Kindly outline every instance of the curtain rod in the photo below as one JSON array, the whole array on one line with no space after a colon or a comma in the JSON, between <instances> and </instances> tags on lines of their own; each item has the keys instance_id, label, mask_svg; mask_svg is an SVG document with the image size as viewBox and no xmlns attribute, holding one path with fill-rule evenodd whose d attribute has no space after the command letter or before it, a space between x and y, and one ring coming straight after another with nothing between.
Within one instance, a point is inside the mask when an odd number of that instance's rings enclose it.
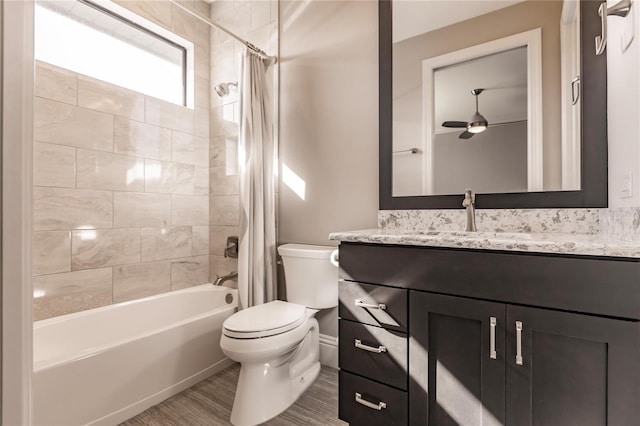
<instances>
[{"instance_id":1,"label":"curtain rod","mask_svg":"<svg viewBox=\"0 0 640 426\"><path fill-rule=\"evenodd\" d=\"M258 54L266 58L270 58L277 59L265 53L266 52L249 42L222 26L199 14L193 11L186 6L182 4L177 0L169 0L170 2L189 14L212 27L219 29L225 33L243 44L248 48Z\"/></svg>"}]
</instances>

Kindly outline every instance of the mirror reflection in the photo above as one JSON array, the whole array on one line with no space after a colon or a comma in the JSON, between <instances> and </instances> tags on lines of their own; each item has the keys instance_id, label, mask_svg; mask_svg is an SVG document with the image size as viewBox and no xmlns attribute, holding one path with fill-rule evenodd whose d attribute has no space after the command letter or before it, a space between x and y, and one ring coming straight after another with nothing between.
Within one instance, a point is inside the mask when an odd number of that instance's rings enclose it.
<instances>
[{"instance_id":1,"label":"mirror reflection","mask_svg":"<svg viewBox=\"0 0 640 426\"><path fill-rule=\"evenodd\" d=\"M392 0L393 58L393 196L461 194L467 188L473 188L476 193L498 193L571 190L580 189L579 9L577 1L487 1L483 0L449 1L412 1Z\"/></svg>"}]
</instances>

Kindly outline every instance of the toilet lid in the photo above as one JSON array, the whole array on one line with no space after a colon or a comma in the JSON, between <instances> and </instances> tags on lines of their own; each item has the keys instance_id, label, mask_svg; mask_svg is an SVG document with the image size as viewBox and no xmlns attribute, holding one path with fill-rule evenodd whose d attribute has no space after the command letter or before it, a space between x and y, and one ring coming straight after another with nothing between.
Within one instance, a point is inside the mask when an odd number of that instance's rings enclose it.
<instances>
[{"instance_id":1,"label":"toilet lid","mask_svg":"<svg viewBox=\"0 0 640 426\"><path fill-rule=\"evenodd\" d=\"M250 338L265 337L286 332L300 325L305 319L306 306L277 300L268 303L255 306L238 312L232 315L224 321L223 326L224 332L227 336L238 338Z\"/></svg>"}]
</instances>

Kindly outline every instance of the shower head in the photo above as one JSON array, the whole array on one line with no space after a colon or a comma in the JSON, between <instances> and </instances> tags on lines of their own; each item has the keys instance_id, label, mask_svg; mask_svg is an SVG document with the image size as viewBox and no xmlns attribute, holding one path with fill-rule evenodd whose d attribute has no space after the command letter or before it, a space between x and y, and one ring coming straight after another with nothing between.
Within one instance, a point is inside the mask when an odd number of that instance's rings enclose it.
<instances>
[{"instance_id":1,"label":"shower head","mask_svg":"<svg viewBox=\"0 0 640 426\"><path fill-rule=\"evenodd\" d=\"M218 96L223 97L227 96L230 92L230 86L233 87L237 88L238 84L237 82L229 82L225 83L220 83L214 86L214 89L218 95Z\"/></svg>"}]
</instances>

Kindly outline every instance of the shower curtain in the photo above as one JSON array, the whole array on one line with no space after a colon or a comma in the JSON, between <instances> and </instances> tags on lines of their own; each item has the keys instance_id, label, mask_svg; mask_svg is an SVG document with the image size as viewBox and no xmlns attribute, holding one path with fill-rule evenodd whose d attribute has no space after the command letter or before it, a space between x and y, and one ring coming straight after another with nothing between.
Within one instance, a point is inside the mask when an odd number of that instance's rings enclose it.
<instances>
[{"instance_id":1,"label":"shower curtain","mask_svg":"<svg viewBox=\"0 0 640 426\"><path fill-rule=\"evenodd\" d=\"M271 301L276 298L276 243L275 226L274 163L275 157L272 92L270 81L267 76L275 59L266 59L245 48L241 63L241 72L239 85L240 97L240 135L238 148L240 192L240 233L238 267L238 284L241 309Z\"/></svg>"}]
</instances>

